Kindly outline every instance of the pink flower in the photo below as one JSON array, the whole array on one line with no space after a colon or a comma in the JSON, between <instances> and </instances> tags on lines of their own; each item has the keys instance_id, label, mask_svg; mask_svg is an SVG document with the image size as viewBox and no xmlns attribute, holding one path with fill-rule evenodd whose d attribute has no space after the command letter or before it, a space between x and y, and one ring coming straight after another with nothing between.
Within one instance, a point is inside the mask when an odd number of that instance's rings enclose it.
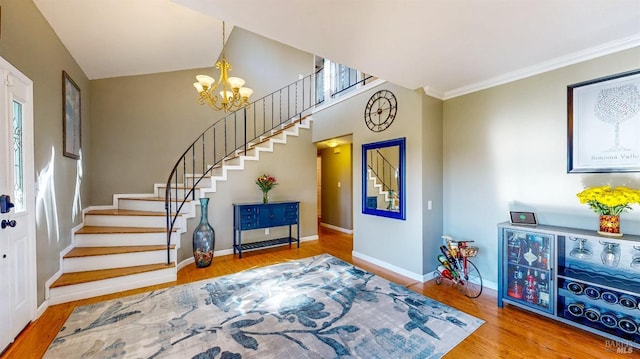
<instances>
[{"instance_id":1,"label":"pink flower","mask_svg":"<svg viewBox=\"0 0 640 359\"><path fill-rule=\"evenodd\" d=\"M258 177L256 180L256 184L258 185L262 192L266 192L270 191L273 187L277 185L277 181L275 177L266 174L262 174L264 175Z\"/></svg>"}]
</instances>

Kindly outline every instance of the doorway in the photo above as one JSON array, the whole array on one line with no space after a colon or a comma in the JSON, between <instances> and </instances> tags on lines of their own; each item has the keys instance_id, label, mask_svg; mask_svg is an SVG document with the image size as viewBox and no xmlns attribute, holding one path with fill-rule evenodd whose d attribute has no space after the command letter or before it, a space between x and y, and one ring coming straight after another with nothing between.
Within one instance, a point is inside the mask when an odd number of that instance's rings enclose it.
<instances>
[{"instance_id":1,"label":"doorway","mask_svg":"<svg viewBox=\"0 0 640 359\"><path fill-rule=\"evenodd\" d=\"M0 336L0 354L8 346L29 322L35 319L37 302L35 233L35 195L33 121L33 82L5 60L0 57L0 72L2 76L2 84L0 88L0 196L0 219L1 223L0 230L0 322L3 326Z\"/></svg>"},{"instance_id":2,"label":"doorway","mask_svg":"<svg viewBox=\"0 0 640 359\"><path fill-rule=\"evenodd\" d=\"M352 136L348 135L323 141L317 143L318 151L318 182L319 220L321 226L347 233L353 233L353 192L352 185L353 181L352 166Z\"/></svg>"}]
</instances>

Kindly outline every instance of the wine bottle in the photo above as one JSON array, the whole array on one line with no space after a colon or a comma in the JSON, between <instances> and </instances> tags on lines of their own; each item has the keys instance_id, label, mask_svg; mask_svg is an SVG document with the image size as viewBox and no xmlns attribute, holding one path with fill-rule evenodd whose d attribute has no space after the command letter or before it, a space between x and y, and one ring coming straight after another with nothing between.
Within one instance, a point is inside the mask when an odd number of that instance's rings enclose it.
<instances>
[{"instance_id":1,"label":"wine bottle","mask_svg":"<svg viewBox=\"0 0 640 359\"><path fill-rule=\"evenodd\" d=\"M437 270L441 275L443 277L452 280L454 279L450 271L443 266L441 265L442 266L438 266Z\"/></svg>"},{"instance_id":2,"label":"wine bottle","mask_svg":"<svg viewBox=\"0 0 640 359\"><path fill-rule=\"evenodd\" d=\"M546 279L546 273L541 271L540 276L538 282L538 305L542 307L547 308L549 307L549 303L550 297L549 293L548 282Z\"/></svg>"},{"instance_id":3,"label":"wine bottle","mask_svg":"<svg viewBox=\"0 0 640 359\"><path fill-rule=\"evenodd\" d=\"M519 266L513 272L513 277L510 282L508 288L508 296L517 299L523 299L523 290L521 281L522 277L522 273Z\"/></svg>"},{"instance_id":4,"label":"wine bottle","mask_svg":"<svg viewBox=\"0 0 640 359\"><path fill-rule=\"evenodd\" d=\"M538 295L536 282L534 276L531 272L531 269L528 269L527 274L527 284L525 288L524 299L526 301L529 303L533 304L537 304L538 302Z\"/></svg>"},{"instance_id":5,"label":"wine bottle","mask_svg":"<svg viewBox=\"0 0 640 359\"><path fill-rule=\"evenodd\" d=\"M459 268L457 262L457 260L452 256L450 252L445 245L441 245L440 248L441 252L445 255L446 259L451 263L456 270L460 269Z\"/></svg>"},{"instance_id":6,"label":"wine bottle","mask_svg":"<svg viewBox=\"0 0 640 359\"><path fill-rule=\"evenodd\" d=\"M458 278L458 275L454 268L451 265L444 255L439 255L437 258L440 263L447 269L449 270L454 279Z\"/></svg>"},{"instance_id":7,"label":"wine bottle","mask_svg":"<svg viewBox=\"0 0 640 359\"><path fill-rule=\"evenodd\" d=\"M451 255L455 258L459 257L458 256L458 243L454 241L448 241L447 244L448 247Z\"/></svg>"}]
</instances>

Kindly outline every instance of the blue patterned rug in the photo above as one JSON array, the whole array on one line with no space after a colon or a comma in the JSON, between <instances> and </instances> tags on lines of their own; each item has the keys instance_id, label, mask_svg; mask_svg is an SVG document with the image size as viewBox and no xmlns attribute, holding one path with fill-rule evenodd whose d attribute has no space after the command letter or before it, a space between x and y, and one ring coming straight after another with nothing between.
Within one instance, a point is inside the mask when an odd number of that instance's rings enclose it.
<instances>
[{"instance_id":1,"label":"blue patterned rug","mask_svg":"<svg viewBox=\"0 0 640 359\"><path fill-rule=\"evenodd\" d=\"M268 358L440 358L485 322L328 255L318 256L245 271L239 273L79 307L75 309L46 352L45 358L213 358L217 359Z\"/></svg>"}]
</instances>

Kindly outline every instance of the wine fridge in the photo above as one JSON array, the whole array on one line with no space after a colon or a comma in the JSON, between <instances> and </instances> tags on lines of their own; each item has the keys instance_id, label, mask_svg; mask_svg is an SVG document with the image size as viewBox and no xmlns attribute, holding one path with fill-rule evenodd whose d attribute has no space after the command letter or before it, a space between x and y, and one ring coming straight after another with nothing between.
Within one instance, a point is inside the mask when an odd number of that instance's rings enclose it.
<instances>
[{"instance_id":1,"label":"wine fridge","mask_svg":"<svg viewBox=\"0 0 640 359\"><path fill-rule=\"evenodd\" d=\"M553 235L503 228L503 239L501 256L503 273L502 278L502 297L547 313L553 313L553 304L552 265L551 261L554 244L554 239Z\"/></svg>"}]
</instances>

